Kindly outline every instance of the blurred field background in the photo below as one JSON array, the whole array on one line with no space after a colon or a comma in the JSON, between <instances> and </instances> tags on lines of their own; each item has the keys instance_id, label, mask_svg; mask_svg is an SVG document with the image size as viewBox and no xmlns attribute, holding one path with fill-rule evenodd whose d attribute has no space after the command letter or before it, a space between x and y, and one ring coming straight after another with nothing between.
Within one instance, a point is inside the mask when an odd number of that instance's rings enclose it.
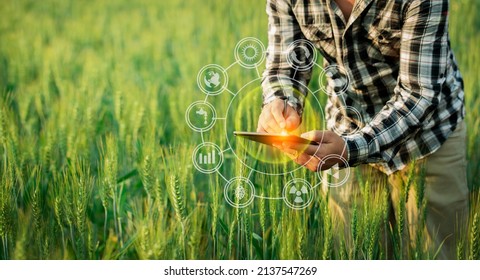
<instances>
[{"instance_id":1,"label":"blurred field background","mask_svg":"<svg viewBox=\"0 0 480 280\"><path fill-rule=\"evenodd\" d=\"M197 72L206 64L215 63L225 67L233 63L235 44L244 37L255 36L266 44L267 23L264 1L250 0L157 1L151 0L45 1L1 0L0 9L0 259L375 259L392 258L428 259L436 256L423 248L421 230L419 240L402 243L403 227L390 227L387 223L388 210L385 193L370 196L368 178L362 178L366 202L359 207L351 237L335 231L336 222L327 208L327 197L318 192L314 201L306 210L293 211L280 200L255 199L253 205L243 209L235 209L226 203L223 196L224 179L217 175L206 175L197 171L190 162L193 150L203 139L186 125L184 114L190 103L206 98L196 85ZM450 32L453 46L465 81L468 133L468 178L471 191L471 223L464 239L457 242L458 259L480 259L480 206L478 192L480 185L480 35L479 0L457 0L451 2ZM252 176L258 195L280 197L286 178L282 176ZM229 71L229 89L234 92L257 77L257 72L233 66ZM233 158L227 158L220 170L224 177L247 176L248 171ZM217 125L205 138L225 148L226 142L223 126ZM209 100L219 112L225 112L230 96L223 94ZM395 242L393 252L387 252L381 238L381 230L387 230ZM297 175L313 182L317 176L300 170ZM413 178L411 185L421 191L423 178ZM311 83L312 89L318 88L317 72ZM246 119L255 119L258 106ZM354 240L353 246L345 246L345 239ZM325 102L325 96L318 95L320 101Z\"/></svg>"}]
</instances>

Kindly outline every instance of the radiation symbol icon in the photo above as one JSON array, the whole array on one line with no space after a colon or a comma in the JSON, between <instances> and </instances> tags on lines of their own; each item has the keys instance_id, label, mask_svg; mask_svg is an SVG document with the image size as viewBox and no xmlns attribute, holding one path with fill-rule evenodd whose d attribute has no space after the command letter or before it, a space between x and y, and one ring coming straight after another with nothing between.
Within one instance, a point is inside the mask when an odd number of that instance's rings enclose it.
<instances>
[{"instance_id":1,"label":"radiation symbol icon","mask_svg":"<svg viewBox=\"0 0 480 280\"><path fill-rule=\"evenodd\" d=\"M302 186L300 190L299 190L294 186L292 186L289 193L295 195L294 203L303 203L304 201L304 199L302 197L303 194L307 194L308 192L308 190L306 186Z\"/></svg>"},{"instance_id":2,"label":"radiation symbol icon","mask_svg":"<svg viewBox=\"0 0 480 280\"><path fill-rule=\"evenodd\" d=\"M313 189L309 182L300 178L296 178L291 180L284 186L283 193L283 199L286 205L293 209L298 210L304 209L304 208L308 207L313 200L314 194Z\"/></svg>"}]
</instances>

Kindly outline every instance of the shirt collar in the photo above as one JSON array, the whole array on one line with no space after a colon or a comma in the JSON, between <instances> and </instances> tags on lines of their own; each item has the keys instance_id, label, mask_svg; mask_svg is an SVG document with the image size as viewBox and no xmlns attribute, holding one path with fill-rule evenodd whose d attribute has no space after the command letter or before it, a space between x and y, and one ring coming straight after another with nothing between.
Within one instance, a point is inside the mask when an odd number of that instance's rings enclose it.
<instances>
[{"instance_id":1,"label":"shirt collar","mask_svg":"<svg viewBox=\"0 0 480 280\"><path fill-rule=\"evenodd\" d=\"M357 19L370 4L373 0L356 0L354 5L350 16L348 22L346 22L345 30ZM343 17L344 18L342 13L340 10L336 4L334 0L330 0L326 2L329 4L329 9L331 9L339 16ZM336 9L332 9L332 8L332 3L334 7L337 7Z\"/></svg>"}]
</instances>

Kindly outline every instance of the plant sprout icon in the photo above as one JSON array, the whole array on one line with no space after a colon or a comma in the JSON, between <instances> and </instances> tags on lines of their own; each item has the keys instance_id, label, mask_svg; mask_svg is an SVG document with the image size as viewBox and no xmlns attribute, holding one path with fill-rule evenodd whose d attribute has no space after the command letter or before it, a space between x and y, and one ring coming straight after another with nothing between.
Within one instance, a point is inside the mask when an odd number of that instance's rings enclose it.
<instances>
[{"instance_id":1,"label":"plant sprout icon","mask_svg":"<svg viewBox=\"0 0 480 280\"><path fill-rule=\"evenodd\" d=\"M294 200L295 203L303 203L304 201L302 197L301 198L302 194L304 194L308 193L308 190L306 186L301 186L303 187L299 190L294 186L293 185L290 189L289 193L291 194L295 194L296 196L296 198Z\"/></svg>"},{"instance_id":2,"label":"plant sprout icon","mask_svg":"<svg viewBox=\"0 0 480 280\"><path fill-rule=\"evenodd\" d=\"M201 115L205 116L204 117L204 124L207 125L208 123L208 119L207 121L208 116L208 112L205 110L204 109L202 106L197 112L196 110L196 114Z\"/></svg>"}]
</instances>

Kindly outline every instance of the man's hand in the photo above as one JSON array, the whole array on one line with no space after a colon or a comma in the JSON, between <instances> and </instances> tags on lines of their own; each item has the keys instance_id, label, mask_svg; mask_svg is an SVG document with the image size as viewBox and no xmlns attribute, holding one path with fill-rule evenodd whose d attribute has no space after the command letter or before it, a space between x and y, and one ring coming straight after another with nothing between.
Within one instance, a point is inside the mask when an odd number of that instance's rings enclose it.
<instances>
[{"instance_id":1,"label":"man's hand","mask_svg":"<svg viewBox=\"0 0 480 280\"><path fill-rule=\"evenodd\" d=\"M333 132L329 131L311 131L301 135L301 137L309 139L319 143L321 145L310 145L306 146L301 144L283 142L281 146L275 146L285 152L289 157L297 163L307 168L312 171L318 171L330 169L333 165L337 164L344 165L344 162L339 158L329 158L325 163L322 159L329 155L335 155L342 158L347 162L347 150L345 140Z\"/></svg>"},{"instance_id":2,"label":"man's hand","mask_svg":"<svg viewBox=\"0 0 480 280\"><path fill-rule=\"evenodd\" d=\"M284 108L285 104L283 100L278 99L264 106L264 107L259 118L257 132L280 133L285 130L290 131L295 130L300 124L300 117L297 113L291 106L287 105L286 111L284 116Z\"/></svg>"}]
</instances>

